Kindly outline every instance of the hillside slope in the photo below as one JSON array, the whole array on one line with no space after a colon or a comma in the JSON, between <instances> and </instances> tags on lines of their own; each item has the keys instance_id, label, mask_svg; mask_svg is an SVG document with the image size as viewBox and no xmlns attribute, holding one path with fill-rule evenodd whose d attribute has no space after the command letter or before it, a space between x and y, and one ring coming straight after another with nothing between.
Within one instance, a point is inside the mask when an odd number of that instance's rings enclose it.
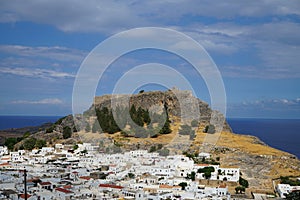
<instances>
[{"instance_id":1,"label":"hillside slope","mask_svg":"<svg viewBox=\"0 0 300 200\"><path fill-rule=\"evenodd\" d=\"M212 157L220 159L221 165L235 167L240 167L244 178L248 179L253 192L254 190L272 192L272 180L284 176L300 176L300 162L295 156L268 146L254 136L241 135L232 133L228 124L226 121L216 144L207 145L203 143L208 133L204 133L205 127L210 124L210 119L213 111L209 108L208 104L194 97L190 91L175 91L169 90L164 92L159 91L147 92L130 96L126 95L107 95L95 98L95 102L88 111L83 114L75 117L75 121L78 122L76 128L74 122L74 117L70 115L61 119L53 125L51 129L40 131L30 136L39 139L43 139L47 141L48 145L52 145L56 143L74 144L78 142L90 142L95 143L100 146L100 150L109 152L139 149L156 149L167 148L171 153L194 152L208 152L212 154ZM141 108L153 112L158 111L162 108L166 110L170 120L170 127L172 132L168 134L159 134L155 137L140 138L133 136L129 136L119 132L112 134L98 132L94 134L91 129L86 130L86 126L91 127L97 118L94 111L106 108L111 109L111 99L118 98L118 106L127 106L129 107L133 105L137 108ZM193 128L195 135L192 139L187 135L182 135L178 134L181 124L190 124L197 116L197 108L200 112L200 119L198 119L198 126ZM63 133L66 126L73 132L70 138L64 139ZM182 102L198 106L185 107L185 113L183 116L181 106ZM19 147L23 144L21 142L15 146Z\"/></svg>"}]
</instances>

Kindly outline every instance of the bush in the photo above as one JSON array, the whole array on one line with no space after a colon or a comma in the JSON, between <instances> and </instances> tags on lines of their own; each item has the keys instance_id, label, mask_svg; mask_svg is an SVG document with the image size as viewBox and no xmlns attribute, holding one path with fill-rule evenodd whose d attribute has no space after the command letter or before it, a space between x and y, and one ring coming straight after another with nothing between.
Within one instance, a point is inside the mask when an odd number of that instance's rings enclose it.
<instances>
[{"instance_id":1,"label":"bush","mask_svg":"<svg viewBox=\"0 0 300 200\"><path fill-rule=\"evenodd\" d=\"M170 149L164 148L158 151L158 152L160 156L168 156L170 151L168 150Z\"/></svg>"},{"instance_id":2,"label":"bush","mask_svg":"<svg viewBox=\"0 0 300 200\"><path fill-rule=\"evenodd\" d=\"M70 138L72 134L71 128L67 126L63 128L63 138L66 139Z\"/></svg>"},{"instance_id":3,"label":"bush","mask_svg":"<svg viewBox=\"0 0 300 200\"><path fill-rule=\"evenodd\" d=\"M215 126L211 124L209 126L208 124L205 128L204 133L208 133L212 134L215 133Z\"/></svg>"},{"instance_id":4,"label":"bush","mask_svg":"<svg viewBox=\"0 0 300 200\"><path fill-rule=\"evenodd\" d=\"M35 146L36 148L41 149L42 147L46 147L46 141L44 140L36 140Z\"/></svg>"},{"instance_id":5,"label":"bush","mask_svg":"<svg viewBox=\"0 0 300 200\"><path fill-rule=\"evenodd\" d=\"M196 137L195 132L196 131L192 130L191 126L187 125L181 125L179 132L180 135L188 135L191 137L188 139L192 140Z\"/></svg>"},{"instance_id":6,"label":"bush","mask_svg":"<svg viewBox=\"0 0 300 200\"><path fill-rule=\"evenodd\" d=\"M156 150L156 146L151 146L149 152L152 153L150 152L155 152Z\"/></svg>"},{"instance_id":7,"label":"bush","mask_svg":"<svg viewBox=\"0 0 300 200\"><path fill-rule=\"evenodd\" d=\"M8 147L7 148L10 150L13 150L15 144L19 142L18 139L19 138L6 138L4 145Z\"/></svg>"},{"instance_id":8,"label":"bush","mask_svg":"<svg viewBox=\"0 0 300 200\"><path fill-rule=\"evenodd\" d=\"M23 134L23 139L27 138L32 134L28 131Z\"/></svg>"},{"instance_id":9,"label":"bush","mask_svg":"<svg viewBox=\"0 0 300 200\"><path fill-rule=\"evenodd\" d=\"M184 190L186 189L184 188L188 185L187 184L186 182L182 182L178 184L180 185L178 186L181 186L181 189Z\"/></svg>"},{"instance_id":10,"label":"bush","mask_svg":"<svg viewBox=\"0 0 300 200\"><path fill-rule=\"evenodd\" d=\"M193 121L192 119L191 126L194 127L198 127L199 122L198 121L194 119Z\"/></svg>"},{"instance_id":11,"label":"bush","mask_svg":"<svg viewBox=\"0 0 300 200\"><path fill-rule=\"evenodd\" d=\"M241 176L239 179L239 184L244 187L247 188L248 188L249 184L247 180L242 178Z\"/></svg>"},{"instance_id":12,"label":"bush","mask_svg":"<svg viewBox=\"0 0 300 200\"><path fill-rule=\"evenodd\" d=\"M215 171L214 167L206 167L198 169L197 173L204 173L204 177L207 179L209 179L211 177L211 173Z\"/></svg>"},{"instance_id":13,"label":"bush","mask_svg":"<svg viewBox=\"0 0 300 200\"><path fill-rule=\"evenodd\" d=\"M46 128L46 133L52 133L54 130L55 126L53 124L52 126L47 129Z\"/></svg>"},{"instance_id":14,"label":"bush","mask_svg":"<svg viewBox=\"0 0 300 200\"><path fill-rule=\"evenodd\" d=\"M245 187L241 186L238 186L235 188L236 194L240 193L245 192L246 188L245 190Z\"/></svg>"},{"instance_id":15,"label":"bush","mask_svg":"<svg viewBox=\"0 0 300 200\"><path fill-rule=\"evenodd\" d=\"M289 178L291 177L285 176L280 176L280 183L283 184L288 184L292 186L300 186L300 180L294 180Z\"/></svg>"},{"instance_id":16,"label":"bush","mask_svg":"<svg viewBox=\"0 0 300 200\"><path fill-rule=\"evenodd\" d=\"M31 137L32 138L28 138L24 141L23 146L25 150L31 150L35 147L37 139L36 141L36 139Z\"/></svg>"},{"instance_id":17,"label":"bush","mask_svg":"<svg viewBox=\"0 0 300 200\"><path fill-rule=\"evenodd\" d=\"M165 124L164 122L164 125L160 131L158 132L161 134L168 134L172 132L171 128L170 127L170 121L167 117Z\"/></svg>"}]
</instances>

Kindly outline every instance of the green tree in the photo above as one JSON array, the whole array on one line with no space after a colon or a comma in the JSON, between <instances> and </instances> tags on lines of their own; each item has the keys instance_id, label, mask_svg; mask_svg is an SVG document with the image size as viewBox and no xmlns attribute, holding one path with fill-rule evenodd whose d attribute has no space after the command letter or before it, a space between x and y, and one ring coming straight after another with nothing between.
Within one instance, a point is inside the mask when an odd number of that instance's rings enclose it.
<instances>
[{"instance_id":1,"label":"green tree","mask_svg":"<svg viewBox=\"0 0 300 200\"><path fill-rule=\"evenodd\" d=\"M99 124L103 132L108 132L106 133L112 134L117 132L121 130L120 129L114 119L114 117L112 111L113 110L110 110L106 107L105 107L100 110L96 110L96 113Z\"/></svg>"},{"instance_id":2,"label":"green tree","mask_svg":"<svg viewBox=\"0 0 300 200\"><path fill-rule=\"evenodd\" d=\"M192 140L196 137L195 132L196 131L192 130L191 126L187 125L181 125L181 126L179 130L179 134L182 135L188 135L190 136L189 139Z\"/></svg>"},{"instance_id":3,"label":"green tree","mask_svg":"<svg viewBox=\"0 0 300 200\"><path fill-rule=\"evenodd\" d=\"M150 152L155 152L156 150L156 146L151 146L149 152L152 153Z\"/></svg>"},{"instance_id":4,"label":"green tree","mask_svg":"<svg viewBox=\"0 0 300 200\"><path fill-rule=\"evenodd\" d=\"M17 138L6 138L5 141L4 145L8 147L7 148L10 150L13 150L15 144L19 142L18 141Z\"/></svg>"},{"instance_id":5,"label":"green tree","mask_svg":"<svg viewBox=\"0 0 300 200\"><path fill-rule=\"evenodd\" d=\"M191 126L194 127L198 127L199 122L198 121L194 119L193 121L192 119Z\"/></svg>"},{"instance_id":6,"label":"green tree","mask_svg":"<svg viewBox=\"0 0 300 200\"><path fill-rule=\"evenodd\" d=\"M70 138L72 134L71 128L69 126L65 126L63 129L63 138L66 139Z\"/></svg>"},{"instance_id":7,"label":"green tree","mask_svg":"<svg viewBox=\"0 0 300 200\"><path fill-rule=\"evenodd\" d=\"M23 139L27 138L32 134L28 131L23 134Z\"/></svg>"},{"instance_id":8,"label":"green tree","mask_svg":"<svg viewBox=\"0 0 300 200\"><path fill-rule=\"evenodd\" d=\"M203 168L199 168L197 172L198 173L203 173L205 178L208 179L211 177L211 173L215 171L214 167L205 167Z\"/></svg>"},{"instance_id":9,"label":"green tree","mask_svg":"<svg viewBox=\"0 0 300 200\"><path fill-rule=\"evenodd\" d=\"M209 126L208 124L205 128L204 133L208 133L212 134L215 133L215 126L211 124Z\"/></svg>"},{"instance_id":10,"label":"green tree","mask_svg":"<svg viewBox=\"0 0 300 200\"><path fill-rule=\"evenodd\" d=\"M131 173L128 173L127 176L131 179L135 178L135 174Z\"/></svg>"},{"instance_id":11,"label":"green tree","mask_svg":"<svg viewBox=\"0 0 300 200\"><path fill-rule=\"evenodd\" d=\"M46 141L44 140L38 139L37 141L36 139L35 147L39 149L43 148L41 147L46 147Z\"/></svg>"},{"instance_id":12,"label":"green tree","mask_svg":"<svg viewBox=\"0 0 300 200\"><path fill-rule=\"evenodd\" d=\"M168 156L170 151L168 150L170 149L164 148L162 150L161 148L158 152L160 156Z\"/></svg>"},{"instance_id":13,"label":"green tree","mask_svg":"<svg viewBox=\"0 0 300 200\"><path fill-rule=\"evenodd\" d=\"M193 131L191 127L191 126L184 124L185 125L181 125L179 130L179 134L182 135L190 135Z\"/></svg>"},{"instance_id":14,"label":"green tree","mask_svg":"<svg viewBox=\"0 0 300 200\"><path fill-rule=\"evenodd\" d=\"M294 190L296 191L292 191L286 195L286 199L289 200L299 200L300 198L300 191L298 190Z\"/></svg>"},{"instance_id":15,"label":"green tree","mask_svg":"<svg viewBox=\"0 0 300 200\"><path fill-rule=\"evenodd\" d=\"M248 188L249 184L247 180L242 178L241 176L239 179L239 184L244 187L247 188Z\"/></svg>"},{"instance_id":16,"label":"green tree","mask_svg":"<svg viewBox=\"0 0 300 200\"><path fill-rule=\"evenodd\" d=\"M79 148L78 144L74 144L76 145L73 145L73 150L75 150Z\"/></svg>"},{"instance_id":17,"label":"green tree","mask_svg":"<svg viewBox=\"0 0 300 200\"><path fill-rule=\"evenodd\" d=\"M160 149L162 149L163 145L162 144L158 144L157 147L158 151Z\"/></svg>"},{"instance_id":18,"label":"green tree","mask_svg":"<svg viewBox=\"0 0 300 200\"><path fill-rule=\"evenodd\" d=\"M181 189L184 190L185 190L186 186L187 188L187 183L186 182L182 182L177 185L181 186Z\"/></svg>"},{"instance_id":19,"label":"green tree","mask_svg":"<svg viewBox=\"0 0 300 200\"><path fill-rule=\"evenodd\" d=\"M25 139L23 145L24 149L27 150L31 150L35 147L36 141L36 139L32 137Z\"/></svg>"},{"instance_id":20,"label":"green tree","mask_svg":"<svg viewBox=\"0 0 300 200\"><path fill-rule=\"evenodd\" d=\"M196 174L193 170L190 175L189 173L187 176L187 178L193 180L191 181L195 181Z\"/></svg>"},{"instance_id":21,"label":"green tree","mask_svg":"<svg viewBox=\"0 0 300 200\"><path fill-rule=\"evenodd\" d=\"M146 123L148 126L151 122L151 120L150 115L148 110L143 110L143 114L142 112L143 116L142 115L144 123Z\"/></svg>"},{"instance_id":22,"label":"green tree","mask_svg":"<svg viewBox=\"0 0 300 200\"><path fill-rule=\"evenodd\" d=\"M241 193L246 191L245 187L243 186L238 186L235 188L236 194Z\"/></svg>"},{"instance_id":23,"label":"green tree","mask_svg":"<svg viewBox=\"0 0 300 200\"><path fill-rule=\"evenodd\" d=\"M159 132L161 134L168 134L172 132L172 131L170 127L170 120L167 118L162 128Z\"/></svg>"}]
</instances>

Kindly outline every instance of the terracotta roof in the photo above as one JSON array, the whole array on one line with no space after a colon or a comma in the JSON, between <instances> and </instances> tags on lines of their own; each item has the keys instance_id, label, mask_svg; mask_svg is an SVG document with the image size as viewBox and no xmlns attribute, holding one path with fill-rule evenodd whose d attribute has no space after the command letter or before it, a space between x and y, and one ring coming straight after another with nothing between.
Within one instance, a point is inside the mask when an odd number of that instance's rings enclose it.
<instances>
[{"instance_id":1,"label":"terracotta roof","mask_svg":"<svg viewBox=\"0 0 300 200\"><path fill-rule=\"evenodd\" d=\"M55 190L65 193L74 193L72 191L62 188L56 188Z\"/></svg>"},{"instance_id":2,"label":"terracotta roof","mask_svg":"<svg viewBox=\"0 0 300 200\"><path fill-rule=\"evenodd\" d=\"M51 182L41 182L38 184L43 185L51 185Z\"/></svg>"},{"instance_id":3,"label":"terracotta roof","mask_svg":"<svg viewBox=\"0 0 300 200\"><path fill-rule=\"evenodd\" d=\"M219 188L226 188L226 184L222 185L219 185Z\"/></svg>"},{"instance_id":4,"label":"terracotta roof","mask_svg":"<svg viewBox=\"0 0 300 200\"><path fill-rule=\"evenodd\" d=\"M70 185L64 185L63 188L66 189L71 189L73 187Z\"/></svg>"},{"instance_id":5,"label":"terracotta roof","mask_svg":"<svg viewBox=\"0 0 300 200\"><path fill-rule=\"evenodd\" d=\"M25 199L25 194L21 194L20 197L21 198ZM27 194L26 193L26 197L29 198L33 195Z\"/></svg>"},{"instance_id":6,"label":"terracotta roof","mask_svg":"<svg viewBox=\"0 0 300 200\"><path fill-rule=\"evenodd\" d=\"M209 164L196 164L196 166L209 166Z\"/></svg>"},{"instance_id":7,"label":"terracotta roof","mask_svg":"<svg viewBox=\"0 0 300 200\"><path fill-rule=\"evenodd\" d=\"M170 189L174 187L169 185L164 184L163 185L159 185L159 189L160 188Z\"/></svg>"},{"instance_id":8,"label":"terracotta roof","mask_svg":"<svg viewBox=\"0 0 300 200\"><path fill-rule=\"evenodd\" d=\"M0 166L6 166L10 165L10 164L6 162L7 163L1 163Z\"/></svg>"},{"instance_id":9,"label":"terracotta roof","mask_svg":"<svg viewBox=\"0 0 300 200\"><path fill-rule=\"evenodd\" d=\"M123 189L123 187L121 186L110 184L100 184L99 187L104 187L118 189Z\"/></svg>"},{"instance_id":10,"label":"terracotta roof","mask_svg":"<svg viewBox=\"0 0 300 200\"><path fill-rule=\"evenodd\" d=\"M83 176L79 177L79 178L87 180L90 180L92 178L88 176Z\"/></svg>"}]
</instances>

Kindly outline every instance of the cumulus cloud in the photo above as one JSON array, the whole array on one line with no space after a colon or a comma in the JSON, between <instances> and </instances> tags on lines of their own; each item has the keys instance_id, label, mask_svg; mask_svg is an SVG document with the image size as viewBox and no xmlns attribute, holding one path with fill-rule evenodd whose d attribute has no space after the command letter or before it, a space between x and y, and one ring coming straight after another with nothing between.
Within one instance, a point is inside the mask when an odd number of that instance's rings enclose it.
<instances>
[{"instance_id":1,"label":"cumulus cloud","mask_svg":"<svg viewBox=\"0 0 300 200\"><path fill-rule=\"evenodd\" d=\"M53 70L43 69L35 68L37 69L19 68L10 68L2 67L4 68L0 68L0 74L8 74L21 76L33 78L72 78L76 76L72 74L64 72L58 72Z\"/></svg>"},{"instance_id":2,"label":"cumulus cloud","mask_svg":"<svg viewBox=\"0 0 300 200\"><path fill-rule=\"evenodd\" d=\"M17 45L0 45L0 53L4 54L3 58L0 58L1 63L0 66L0 74L8 74L36 78L46 78L50 79L57 78L71 78L75 77L75 73L74 69L78 68L80 65L80 63L84 58L87 53L80 50L63 47L55 46L49 47L41 46L37 47Z\"/></svg>"},{"instance_id":3,"label":"cumulus cloud","mask_svg":"<svg viewBox=\"0 0 300 200\"><path fill-rule=\"evenodd\" d=\"M85 56L87 53L83 51L59 46L53 46L49 47L45 46L40 46L36 47L17 45L0 45L0 52L2 53L25 57L37 57L51 59L59 61L82 61Z\"/></svg>"},{"instance_id":4,"label":"cumulus cloud","mask_svg":"<svg viewBox=\"0 0 300 200\"><path fill-rule=\"evenodd\" d=\"M108 35L131 28L145 26L160 26L174 28L188 34L198 41L211 53L216 53L225 56L229 55L242 56L250 62L247 67L238 63L232 64L237 70L226 71L229 66L221 66L229 76L243 76L271 78L300 78L299 58L298 54L300 46L300 26L297 20L300 15L300 5L298 0L285 1L279 0L269 1L265 0L244 2L239 0L219 1L206 1L197 2L190 0L185 1L181 0L125 1L117 1L105 0L101 1L93 0L87 2L78 0L66 0L62 1L54 0L39 1L35 0L27 1L25 5L15 0L0 2L0 23L12 23L24 21L51 25L64 32L100 32ZM87 53L62 47L31 47L12 45L1 45L0 51L19 55L24 57L35 56L62 61L81 61ZM244 50L251 49L256 52L254 56L257 62L250 60ZM249 66L260 73L240 74L248 70ZM200 20L204 24L199 24Z\"/></svg>"},{"instance_id":5,"label":"cumulus cloud","mask_svg":"<svg viewBox=\"0 0 300 200\"><path fill-rule=\"evenodd\" d=\"M273 108L280 107L278 108L286 107L295 108L299 109L300 107L300 98L292 99L287 99L281 98L283 99L269 99L263 100L249 101L245 101L241 104L244 106L256 106L264 108Z\"/></svg>"},{"instance_id":6,"label":"cumulus cloud","mask_svg":"<svg viewBox=\"0 0 300 200\"><path fill-rule=\"evenodd\" d=\"M26 5L16 0L2 1L0 8L0 22L32 21L38 23L50 24L64 31L78 31L82 32L95 31L99 31L114 32L120 30L138 26L146 26L156 24L158 20L163 23L175 22L187 16L199 16L221 18L230 19L234 17L261 17L270 15L272 16L277 15L281 16L290 15L300 15L300 6L297 0L285 1L278 0L268 1L252 1L242 2L237 0L223 1L209 1L209 0L198 2L196 6L193 0L185 1L176 1L170 0L162 1L158 0L150 1L117 1L105 0L101 1L91 0L93 1L67 0L61 1L57 0L39 1L35 0L27 1ZM195 19L191 18L191 21L198 21Z\"/></svg>"},{"instance_id":7,"label":"cumulus cloud","mask_svg":"<svg viewBox=\"0 0 300 200\"><path fill-rule=\"evenodd\" d=\"M20 100L13 101L10 103L15 104L45 104L52 105L63 104L63 101L57 98L48 98L44 99L34 101L22 100Z\"/></svg>"}]
</instances>

